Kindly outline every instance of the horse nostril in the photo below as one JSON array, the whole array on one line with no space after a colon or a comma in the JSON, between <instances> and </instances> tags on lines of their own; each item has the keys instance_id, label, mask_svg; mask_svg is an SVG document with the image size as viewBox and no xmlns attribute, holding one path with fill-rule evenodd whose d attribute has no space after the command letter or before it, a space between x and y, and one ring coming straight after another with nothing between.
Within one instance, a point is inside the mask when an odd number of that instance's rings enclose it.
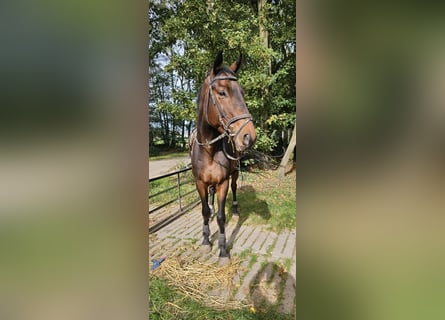
<instances>
[{"instance_id":1,"label":"horse nostril","mask_svg":"<svg viewBox=\"0 0 445 320\"><path fill-rule=\"evenodd\" d=\"M244 136L244 140L243 141L244 145L249 146L250 144L250 139L251 141L250 136L250 134L246 133Z\"/></svg>"}]
</instances>

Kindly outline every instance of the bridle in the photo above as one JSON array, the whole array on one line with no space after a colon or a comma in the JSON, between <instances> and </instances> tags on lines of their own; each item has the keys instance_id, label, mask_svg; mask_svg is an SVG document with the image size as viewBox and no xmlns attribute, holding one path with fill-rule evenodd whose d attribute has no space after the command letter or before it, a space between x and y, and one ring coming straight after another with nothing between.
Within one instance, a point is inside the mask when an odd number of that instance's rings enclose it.
<instances>
[{"instance_id":1,"label":"bridle","mask_svg":"<svg viewBox=\"0 0 445 320\"><path fill-rule=\"evenodd\" d=\"M204 146L208 146L224 138L224 137L228 137L229 141L233 146L233 140L250 121L253 121L252 117L249 113L245 113L231 118L229 118L223 110L215 97L213 93L212 86L214 82L220 80L224 80L237 81L238 79L234 76L216 76L208 83L208 87L209 95L211 99L213 104L216 108L218 113L218 118L219 122L225 131L215 138L210 141L203 143L199 142L195 136L195 140L199 145ZM245 118L245 121L234 134L230 129L230 125ZM210 101L208 98L205 112L206 120L209 124L208 117L208 110L210 105ZM239 160L239 157L235 158L231 156L227 153L225 149L225 145L223 143L223 150L225 154L229 159L234 160Z\"/></svg>"}]
</instances>

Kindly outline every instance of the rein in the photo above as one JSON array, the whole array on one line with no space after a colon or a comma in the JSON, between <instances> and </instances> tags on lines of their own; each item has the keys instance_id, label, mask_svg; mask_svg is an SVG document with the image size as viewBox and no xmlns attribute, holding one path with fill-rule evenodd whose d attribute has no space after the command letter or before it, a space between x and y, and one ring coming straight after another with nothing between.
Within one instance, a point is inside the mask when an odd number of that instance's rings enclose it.
<instances>
[{"instance_id":1,"label":"rein","mask_svg":"<svg viewBox=\"0 0 445 320\"><path fill-rule=\"evenodd\" d=\"M199 145L204 146L209 146L222 139L227 136L233 148L233 142L232 138L236 137L247 124L251 121L253 121L250 114L243 114L230 118L225 114L213 93L212 86L215 81L222 80L226 80L237 81L238 79L234 76L217 76L209 82L208 87L209 95L211 99L213 104L216 108L218 112L218 116L219 122L222 126L224 130L220 135L210 141L203 143L199 142L195 136L195 140ZM233 134L230 129L230 125L242 119L246 119L239 129ZM226 150L225 144L223 142L223 152L227 158L236 161L240 159L240 157L236 158L228 154ZM210 104L209 100L207 100L207 105L205 110L206 120L209 124L208 117L208 111Z\"/></svg>"}]
</instances>

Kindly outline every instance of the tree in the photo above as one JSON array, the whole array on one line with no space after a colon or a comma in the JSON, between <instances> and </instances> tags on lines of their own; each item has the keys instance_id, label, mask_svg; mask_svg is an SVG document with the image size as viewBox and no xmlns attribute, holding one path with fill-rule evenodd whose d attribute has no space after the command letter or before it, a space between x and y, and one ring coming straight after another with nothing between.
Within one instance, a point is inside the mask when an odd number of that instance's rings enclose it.
<instances>
[{"instance_id":1,"label":"tree","mask_svg":"<svg viewBox=\"0 0 445 320\"><path fill-rule=\"evenodd\" d=\"M278 169L278 178L282 179L284 177L285 173L285 168L294 149L296 145L296 125L295 123L293 130L292 137L284 155L281 161L280 165Z\"/></svg>"},{"instance_id":2,"label":"tree","mask_svg":"<svg viewBox=\"0 0 445 320\"><path fill-rule=\"evenodd\" d=\"M199 88L212 61L219 50L224 49L225 61L235 60L241 50L245 59L239 77L240 84L245 89L245 100L255 120L255 124L258 129L258 141L254 148L267 153L281 149L287 142L283 135L292 125L295 115L295 2L288 0L243 0L239 1L225 0L190 0L184 1L176 0L167 2L163 1L154 1L151 5L149 14L150 20L150 69L156 72L150 72L150 79L167 75L170 79L169 83L153 80L158 85L164 84L166 88L157 91L164 91L163 100L151 100L153 108L160 108L171 115L156 120L169 122L158 126L172 128L180 131L180 136L184 137L185 127L189 127L192 121L191 116L195 114L195 103ZM281 122L276 119L286 119Z\"/></svg>"}]
</instances>

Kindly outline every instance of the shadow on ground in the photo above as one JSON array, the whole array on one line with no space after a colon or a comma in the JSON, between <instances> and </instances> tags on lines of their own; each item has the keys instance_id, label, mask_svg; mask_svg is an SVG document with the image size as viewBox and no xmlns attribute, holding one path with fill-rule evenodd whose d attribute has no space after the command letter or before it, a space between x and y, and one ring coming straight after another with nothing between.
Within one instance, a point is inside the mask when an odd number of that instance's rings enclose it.
<instances>
[{"instance_id":1,"label":"shadow on ground","mask_svg":"<svg viewBox=\"0 0 445 320\"><path fill-rule=\"evenodd\" d=\"M296 313L295 284L295 279L282 264L274 262L269 262L260 269L254 279L250 287L249 297L254 307L259 319L294 319Z\"/></svg>"},{"instance_id":2,"label":"shadow on ground","mask_svg":"<svg viewBox=\"0 0 445 320\"><path fill-rule=\"evenodd\" d=\"M238 197L238 201L239 217L233 216L230 211L230 215L231 219L236 219L236 225L230 237L227 242L227 246L229 254L233 244L233 243L238 234L240 230L242 225L248 220L250 216L255 215L259 216L265 220L269 220L271 216L269 208L267 202L263 200L258 199L256 193L255 188L250 185L246 185L239 189ZM232 199L228 199L228 203L232 203Z\"/></svg>"}]
</instances>

